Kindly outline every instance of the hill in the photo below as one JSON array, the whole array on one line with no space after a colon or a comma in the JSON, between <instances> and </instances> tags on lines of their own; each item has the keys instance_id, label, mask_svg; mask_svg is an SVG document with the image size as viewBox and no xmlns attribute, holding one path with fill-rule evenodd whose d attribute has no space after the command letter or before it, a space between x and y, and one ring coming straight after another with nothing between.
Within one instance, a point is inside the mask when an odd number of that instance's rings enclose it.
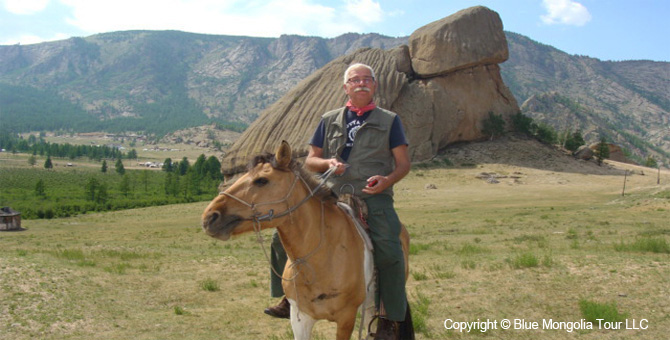
<instances>
[{"instance_id":1,"label":"hill","mask_svg":"<svg viewBox=\"0 0 670 340\"><path fill-rule=\"evenodd\" d=\"M173 31L124 31L32 45L0 46L0 113L4 128L15 132L33 130L110 131L139 131L158 137L183 128L219 123L241 130L256 119L259 114L302 80L333 59L364 47L390 48L407 43L407 37L394 38L373 34L346 34L332 39L286 35L276 38L207 35ZM500 66L503 79L522 107L524 113L561 131L580 128L590 143L604 137L624 147L629 156L639 161L651 155L667 165L670 161L670 63L650 61L603 61L585 56L571 55L513 32L506 32L510 58Z\"/></svg>"},{"instance_id":2,"label":"hill","mask_svg":"<svg viewBox=\"0 0 670 340\"><path fill-rule=\"evenodd\" d=\"M507 32L510 59L500 67L506 84L518 99L523 113L535 119L549 124L559 131L573 131L580 128L587 140L593 142L602 137L627 149L630 156L640 161L643 156L653 156L657 159L669 159L670 153L670 63L649 61L603 61L585 56L569 55L550 46L541 44L518 34Z\"/></svg>"}]
</instances>

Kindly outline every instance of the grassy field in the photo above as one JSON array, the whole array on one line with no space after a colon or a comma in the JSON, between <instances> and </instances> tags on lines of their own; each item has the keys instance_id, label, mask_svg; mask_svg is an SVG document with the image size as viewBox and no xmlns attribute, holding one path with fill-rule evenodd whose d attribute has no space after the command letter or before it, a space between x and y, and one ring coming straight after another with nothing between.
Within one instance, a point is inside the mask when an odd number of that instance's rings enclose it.
<instances>
[{"instance_id":1,"label":"grassy field","mask_svg":"<svg viewBox=\"0 0 670 340\"><path fill-rule=\"evenodd\" d=\"M415 169L396 188L396 209L412 235L410 280L407 285L419 339L666 339L670 324L670 173L661 173L659 186L654 170L627 176L626 194L622 197L623 171L556 171L516 165L489 163L465 167ZM25 232L0 232L0 339L292 339L288 321L266 317L261 310L277 301L269 298L268 263L253 235L245 235L224 243L205 236L199 226L199 217L206 202L83 215L64 219L24 221ZM481 333L482 325L468 333L444 328L447 318L456 322L495 321L498 327ZM548 329L542 322L580 323L582 319L595 321L593 330ZM315 330L317 340L334 338L334 325L320 321ZM597 318L620 323L620 330L598 329ZM536 321L538 329L514 329L515 319L531 328ZM498 184L479 178L485 172L497 179ZM512 320L512 329L501 329L502 320ZM425 189L431 183L437 189Z\"/></svg>"}]
</instances>

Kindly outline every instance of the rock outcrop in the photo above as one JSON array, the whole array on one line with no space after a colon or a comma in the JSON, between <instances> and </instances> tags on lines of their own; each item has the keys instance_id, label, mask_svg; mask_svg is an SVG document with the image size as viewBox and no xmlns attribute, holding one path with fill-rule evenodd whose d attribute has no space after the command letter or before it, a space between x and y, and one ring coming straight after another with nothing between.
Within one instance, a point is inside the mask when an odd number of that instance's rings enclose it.
<instances>
[{"instance_id":1,"label":"rock outcrop","mask_svg":"<svg viewBox=\"0 0 670 340\"><path fill-rule=\"evenodd\" d=\"M306 156L308 149L308 142L323 113L344 105L347 99L342 86L342 75L350 63L361 62L370 65L375 71L379 85L375 98L377 105L394 111L401 117L410 143L409 151L412 161L420 161L432 158L442 149L455 142L479 140L485 138L481 130L482 122L490 112L501 115L506 119L520 110L512 94L503 82L498 64L505 61L508 55L507 45L498 13L477 5L420 28L410 36L409 46L400 46L390 50L362 49L334 60L305 79L262 113L237 141L223 158L222 167L224 174L229 176L243 171L250 156L267 151L272 151L281 140L289 141L298 156Z\"/></svg>"}]
</instances>

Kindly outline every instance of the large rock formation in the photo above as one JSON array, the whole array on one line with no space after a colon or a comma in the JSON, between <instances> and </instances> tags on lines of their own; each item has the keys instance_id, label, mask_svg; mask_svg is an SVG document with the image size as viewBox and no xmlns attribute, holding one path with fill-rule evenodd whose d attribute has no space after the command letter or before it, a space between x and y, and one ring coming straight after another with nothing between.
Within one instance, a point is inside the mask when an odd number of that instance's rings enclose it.
<instances>
[{"instance_id":1,"label":"large rock formation","mask_svg":"<svg viewBox=\"0 0 670 340\"><path fill-rule=\"evenodd\" d=\"M390 50L362 49L334 60L305 79L265 111L243 134L224 157L222 167L225 176L242 172L250 156L266 151L272 151L281 140L288 140L299 157L307 154L309 139L324 112L344 105L347 99L342 86L342 76L349 64L356 62L366 63L374 69L379 83L375 101L380 106L398 113L402 119L410 145L410 155L413 162L432 158L443 148L454 142L479 140L485 138L481 131L482 122L491 111L506 118L520 111L517 102L502 80L498 63L505 61L508 55L507 45L498 14L484 7L478 6L464 10L420 28L410 36L409 46L401 46Z\"/></svg>"}]
</instances>

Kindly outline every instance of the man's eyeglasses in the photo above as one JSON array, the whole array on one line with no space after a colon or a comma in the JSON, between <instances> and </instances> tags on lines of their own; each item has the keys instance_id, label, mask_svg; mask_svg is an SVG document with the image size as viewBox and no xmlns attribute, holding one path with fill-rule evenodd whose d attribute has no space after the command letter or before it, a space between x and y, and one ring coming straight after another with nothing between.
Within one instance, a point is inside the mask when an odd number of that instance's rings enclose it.
<instances>
[{"instance_id":1,"label":"man's eyeglasses","mask_svg":"<svg viewBox=\"0 0 670 340\"><path fill-rule=\"evenodd\" d=\"M364 78L351 78L347 80L347 83L351 85L359 84L361 83L366 85L374 82L374 78L370 77L366 77Z\"/></svg>"}]
</instances>

